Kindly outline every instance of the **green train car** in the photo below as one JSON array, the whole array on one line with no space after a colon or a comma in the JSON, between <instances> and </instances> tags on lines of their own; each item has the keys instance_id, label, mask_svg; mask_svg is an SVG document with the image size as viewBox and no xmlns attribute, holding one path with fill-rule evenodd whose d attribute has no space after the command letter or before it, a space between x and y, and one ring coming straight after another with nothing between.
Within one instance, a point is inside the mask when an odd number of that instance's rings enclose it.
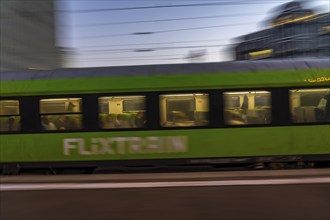
<instances>
[{"instance_id":1,"label":"green train car","mask_svg":"<svg viewBox=\"0 0 330 220\"><path fill-rule=\"evenodd\" d=\"M260 163L292 163L309 162L330 164L330 127L329 122L330 64L328 59L311 59L293 60L239 61L232 62L134 66L63 69L41 71L1 72L0 129L0 168L3 173L16 173L31 169L49 169L53 170L78 169L93 170L100 167L169 166L183 165L192 166L206 165L223 166Z\"/></svg>"}]
</instances>

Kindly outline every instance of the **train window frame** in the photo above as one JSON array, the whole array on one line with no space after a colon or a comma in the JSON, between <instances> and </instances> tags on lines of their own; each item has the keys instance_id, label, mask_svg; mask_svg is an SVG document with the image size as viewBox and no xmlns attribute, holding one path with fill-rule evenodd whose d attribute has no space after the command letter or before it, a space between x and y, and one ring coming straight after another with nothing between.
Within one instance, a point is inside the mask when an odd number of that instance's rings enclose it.
<instances>
[{"instance_id":1,"label":"train window frame","mask_svg":"<svg viewBox=\"0 0 330 220\"><path fill-rule=\"evenodd\" d=\"M223 117L222 124L226 127L240 127L263 126L272 126L274 123L273 110L274 112L273 99L273 88L239 88L235 89L230 89L222 90L221 93L222 100L221 106L222 104L222 109L220 113ZM270 103L269 107L263 107L257 108L255 105L255 96L253 97L254 109L250 108L249 103L245 103L249 106L242 106L246 100L244 100L246 94L254 95L261 92L268 94L270 99L269 102ZM226 97L230 94L234 95L245 94L244 96L239 99L243 101L241 102L239 108L226 108ZM252 120L252 115L249 123L248 118L244 118L243 115L247 116L247 111L251 112L255 112L257 110L262 110L266 112L260 117L255 117L260 115L259 114L255 115L254 120ZM244 114L242 113L243 109L245 112ZM233 120L229 120L230 117ZM259 120L262 118L262 121Z\"/></svg>"},{"instance_id":2,"label":"train window frame","mask_svg":"<svg viewBox=\"0 0 330 220\"><path fill-rule=\"evenodd\" d=\"M123 130L127 131L132 130L141 130L146 129L149 123L148 116L149 118L148 111L148 103L149 99L148 97L148 93L144 92L139 92L131 93L112 93L98 94L96 98L97 102L97 125L98 129L102 131L104 130L108 131L119 130ZM100 99L110 98L122 99L121 105L119 102L118 108L115 112L117 113L111 113L109 107L108 108L107 118L109 118L107 122L112 124L109 126L101 126L106 122L100 117L104 117L99 114L105 114L104 112L100 112L102 108L100 105ZM144 103L144 110L139 109L130 111L124 110L124 102L133 98L142 99ZM120 120L122 120L122 126L120 126ZM120 116L120 119L117 117ZM117 112L120 111L120 113Z\"/></svg>"},{"instance_id":3,"label":"train window frame","mask_svg":"<svg viewBox=\"0 0 330 220\"><path fill-rule=\"evenodd\" d=\"M21 101L19 98L15 97L9 97L5 99L0 99L0 103L5 102L11 101L12 102L17 102L17 108L16 113L3 114L2 115L0 111L0 118L1 122L4 121L6 121L4 123L0 123L0 133L20 133L22 130L22 126L21 121L22 117L21 110ZM6 124L7 124L9 129L5 129ZM18 123L15 122L18 120ZM0 104L1 106L3 105L1 104Z\"/></svg>"},{"instance_id":4,"label":"train window frame","mask_svg":"<svg viewBox=\"0 0 330 220\"><path fill-rule=\"evenodd\" d=\"M38 103L40 127L40 132L73 132L71 131L79 132L84 130L84 124L83 122L84 118L83 105L84 99L80 96L72 94L65 96L55 96L57 97L52 96L38 97ZM65 106L66 109L58 111L52 111L48 112L46 111L42 111L42 101L54 101L62 102L69 102ZM55 118L49 121L49 116ZM78 108L78 110L74 110L73 108ZM78 102L78 106L77 103L72 102Z\"/></svg>"},{"instance_id":5,"label":"train window frame","mask_svg":"<svg viewBox=\"0 0 330 220\"><path fill-rule=\"evenodd\" d=\"M10 132L0 132L8 134L23 133L67 132L94 132L124 130L127 131L139 129L140 130L164 130L187 129L227 128L246 127L262 127L285 126L298 126L314 124L328 124L328 122L294 123L291 121L289 91L297 89L330 88L328 86L322 85L312 86L287 86L279 87L227 88L215 88L203 90L162 90L134 92L106 93L76 94L54 95L19 97L15 96L9 97L2 97L0 100L17 100L20 102L21 130ZM185 94L188 93L204 93L209 95L209 110L208 114L209 124L204 126L164 127L160 125L160 119L159 96L166 94ZM235 126L226 124L223 116L224 112L224 107L223 95L225 92L242 91L251 91L267 91L271 93L271 98L272 112L270 124L263 124L235 125ZM137 95L146 96L146 112L153 112L157 114L147 114L147 122L146 127L141 128L115 129L103 129L99 127L98 116L99 111L98 98L104 96L135 96ZM46 131L41 129L41 117L42 113L39 112L39 103L41 99L66 98L74 97L82 99L82 106L81 110L82 120L82 128L79 130L63 130ZM53 115L59 115L59 113Z\"/></svg>"},{"instance_id":6,"label":"train window frame","mask_svg":"<svg viewBox=\"0 0 330 220\"><path fill-rule=\"evenodd\" d=\"M210 117L211 116L210 99L212 90L185 90L183 91L164 91L157 93L158 101L157 106L158 104L158 112L159 116L158 121L158 126L162 129L191 129L206 128L211 126L211 122ZM183 97L195 94L194 99L198 96L203 95L207 97L207 102L205 105L207 111L197 111L196 101L193 108L196 109L192 112L207 112L207 114L206 118L203 122L199 123L195 123L199 120L184 120L186 121L176 125L174 123L172 124L168 123L171 121L167 121L167 109L162 110L163 106L166 104L162 104L162 97L164 100L166 96L176 96L180 97L181 96ZM195 119L195 113L194 116L190 116ZM178 112L179 115L182 112ZM165 114L166 116L163 115ZM182 116L183 118L183 113Z\"/></svg>"},{"instance_id":7,"label":"train window frame","mask_svg":"<svg viewBox=\"0 0 330 220\"><path fill-rule=\"evenodd\" d=\"M302 91L306 93L307 92L313 90L324 90L328 91L328 97L330 93L330 87L328 86L314 86L312 87L299 87L289 88L287 92L288 92L288 94L289 100L288 98L289 106L289 119L291 124L294 125L298 125L319 124L328 124L330 121L329 115L327 115L327 118L320 119L321 112L319 106L320 102L317 106L315 105L301 105L298 107L292 108L297 104L296 98L292 98L292 92L295 91L295 92ZM328 112L324 108L324 113ZM321 97L319 101L320 101L324 98L320 96ZM329 102L329 96L327 102ZM301 120L302 116L304 120ZM300 110L302 111L298 111L298 108ZM298 113L300 112L301 114Z\"/></svg>"}]
</instances>

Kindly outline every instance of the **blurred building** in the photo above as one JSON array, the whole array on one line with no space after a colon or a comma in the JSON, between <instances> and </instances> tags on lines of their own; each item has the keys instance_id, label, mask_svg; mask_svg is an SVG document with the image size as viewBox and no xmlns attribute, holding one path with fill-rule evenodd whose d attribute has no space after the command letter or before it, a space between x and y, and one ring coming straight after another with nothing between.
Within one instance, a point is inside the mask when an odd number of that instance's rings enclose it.
<instances>
[{"instance_id":1,"label":"blurred building","mask_svg":"<svg viewBox=\"0 0 330 220\"><path fill-rule=\"evenodd\" d=\"M330 57L330 13L316 14L311 9L304 9L299 2L291 2L280 7L280 10L277 15L268 21L269 28L242 36L238 38L239 44L234 48L236 59L237 60L262 59L275 58L313 57Z\"/></svg>"},{"instance_id":2,"label":"blurred building","mask_svg":"<svg viewBox=\"0 0 330 220\"><path fill-rule=\"evenodd\" d=\"M55 27L54 4L54 0L31 1L21 0L0 0L0 71L5 71L31 69L51 69L61 67L61 54L60 49L56 47L55 40Z\"/></svg>"}]
</instances>

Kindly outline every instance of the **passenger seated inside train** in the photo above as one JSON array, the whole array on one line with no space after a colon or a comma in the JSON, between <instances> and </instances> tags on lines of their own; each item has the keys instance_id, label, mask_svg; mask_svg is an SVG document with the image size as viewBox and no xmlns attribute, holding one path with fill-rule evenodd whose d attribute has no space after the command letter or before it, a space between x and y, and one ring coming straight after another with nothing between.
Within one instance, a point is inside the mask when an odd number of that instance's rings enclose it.
<instances>
[{"instance_id":1,"label":"passenger seated inside train","mask_svg":"<svg viewBox=\"0 0 330 220\"><path fill-rule=\"evenodd\" d=\"M199 112L195 111L194 113L194 117L195 125L198 126L205 126L209 124L209 116L208 112L204 111L205 112Z\"/></svg>"},{"instance_id":2,"label":"passenger seated inside train","mask_svg":"<svg viewBox=\"0 0 330 220\"><path fill-rule=\"evenodd\" d=\"M57 130L66 130L68 126L68 120L66 116L64 115L60 115L55 122L55 127L56 125Z\"/></svg>"},{"instance_id":3,"label":"passenger seated inside train","mask_svg":"<svg viewBox=\"0 0 330 220\"><path fill-rule=\"evenodd\" d=\"M49 130L57 130L57 129L54 123L50 120L48 116L43 116L41 119L41 121L42 129L46 131Z\"/></svg>"},{"instance_id":4,"label":"passenger seated inside train","mask_svg":"<svg viewBox=\"0 0 330 220\"><path fill-rule=\"evenodd\" d=\"M118 124L117 128L134 128L135 126L134 122L132 121L132 117L129 116L131 115L123 114L118 114L117 116L117 120Z\"/></svg>"},{"instance_id":5,"label":"passenger seated inside train","mask_svg":"<svg viewBox=\"0 0 330 220\"><path fill-rule=\"evenodd\" d=\"M230 111L226 111L225 118L225 123L229 125L242 125L246 124L246 123L241 113L236 111L234 111L228 110Z\"/></svg>"},{"instance_id":6,"label":"passenger seated inside train","mask_svg":"<svg viewBox=\"0 0 330 220\"><path fill-rule=\"evenodd\" d=\"M102 121L101 127L105 129L109 129L118 128L119 126L119 121L117 120L117 116L114 114L108 114L107 116L101 119L102 120L101 123Z\"/></svg>"},{"instance_id":7,"label":"passenger seated inside train","mask_svg":"<svg viewBox=\"0 0 330 220\"><path fill-rule=\"evenodd\" d=\"M8 118L5 122L1 121L0 126L0 131L19 131L21 129L20 126L20 121L18 121L14 118L16 117L8 117ZM4 119L7 118L6 116Z\"/></svg>"},{"instance_id":8,"label":"passenger seated inside train","mask_svg":"<svg viewBox=\"0 0 330 220\"><path fill-rule=\"evenodd\" d=\"M182 111L173 111L168 115L172 117L169 117L162 125L162 126L169 127L182 127L195 126L195 124L193 120L189 119L189 117L187 113Z\"/></svg>"},{"instance_id":9,"label":"passenger seated inside train","mask_svg":"<svg viewBox=\"0 0 330 220\"><path fill-rule=\"evenodd\" d=\"M178 112L175 114L174 121L174 126L188 126L187 123L188 118L186 113L184 112Z\"/></svg>"},{"instance_id":10,"label":"passenger seated inside train","mask_svg":"<svg viewBox=\"0 0 330 220\"><path fill-rule=\"evenodd\" d=\"M145 127L146 123L146 119L145 114L144 112L139 112L135 115L134 124L135 122L135 127L137 128L141 128Z\"/></svg>"},{"instance_id":11,"label":"passenger seated inside train","mask_svg":"<svg viewBox=\"0 0 330 220\"><path fill-rule=\"evenodd\" d=\"M56 127L57 130L78 130L82 128L81 122L81 118L76 117L73 115L60 115L55 121L54 123Z\"/></svg>"},{"instance_id":12,"label":"passenger seated inside train","mask_svg":"<svg viewBox=\"0 0 330 220\"><path fill-rule=\"evenodd\" d=\"M69 121L68 128L68 130L78 130L82 128L81 119L81 117L74 117L72 114L71 116L67 116Z\"/></svg>"},{"instance_id":13,"label":"passenger seated inside train","mask_svg":"<svg viewBox=\"0 0 330 220\"><path fill-rule=\"evenodd\" d=\"M329 117L329 100L328 102L329 97L329 93L328 93L318 100L314 100L316 96L311 96L310 100L309 105L305 105L301 106L293 107L292 114L293 122L303 123L308 122L326 122L330 120Z\"/></svg>"},{"instance_id":14,"label":"passenger seated inside train","mask_svg":"<svg viewBox=\"0 0 330 220\"><path fill-rule=\"evenodd\" d=\"M248 124L267 124L271 122L271 113L270 109L261 108L257 108L255 109L251 109L246 111L246 119Z\"/></svg>"},{"instance_id":15,"label":"passenger seated inside train","mask_svg":"<svg viewBox=\"0 0 330 220\"><path fill-rule=\"evenodd\" d=\"M329 105L329 93L325 95L324 95L320 100L316 109L315 110L315 116L317 121L320 122L326 122L330 120L329 117L329 110L330 112Z\"/></svg>"}]
</instances>

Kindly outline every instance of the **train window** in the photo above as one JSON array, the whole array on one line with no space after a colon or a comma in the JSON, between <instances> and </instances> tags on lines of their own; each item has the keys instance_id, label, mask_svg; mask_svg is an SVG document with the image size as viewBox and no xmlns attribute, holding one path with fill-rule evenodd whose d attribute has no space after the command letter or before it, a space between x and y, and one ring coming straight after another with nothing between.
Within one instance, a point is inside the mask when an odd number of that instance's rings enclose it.
<instances>
[{"instance_id":1,"label":"train window","mask_svg":"<svg viewBox=\"0 0 330 220\"><path fill-rule=\"evenodd\" d=\"M82 109L81 111L82 99L80 98L59 98L55 99L40 99L40 108L41 126L44 131L55 130L78 130L82 129Z\"/></svg>"},{"instance_id":2,"label":"train window","mask_svg":"<svg viewBox=\"0 0 330 220\"><path fill-rule=\"evenodd\" d=\"M17 100L1 100L0 103L0 132L5 132L20 131L21 127L20 120L21 120L20 116L19 105L19 101Z\"/></svg>"},{"instance_id":3,"label":"train window","mask_svg":"<svg viewBox=\"0 0 330 220\"><path fill-rule=\"evenodd\" d=\"M226 102L227 100L227 104L226 107L230 109L233 109L240 108L240 96L236 95L231 95L233 96L228 96Z\"/></svg>"},{"instance_id":4,"label":"train window","mask_svg":"<svg viewBox=\"0 0 330 220\"><path fill-rule=\"evenodd\" d=\"M209 94L203 94L195 93L193 94L169 94L160 96L160 122L163 127L182 127L201 126L205 126L209 124Z\"/></svg>"},{"instance_id":5,"label":"train window","mask_svg":"<svg viewBox=\"0 0 330 220\"><path fill-rule=\"evenodd\" d=\"M329 96L330 88L318 88L316 89L302 89L290 90L290 106L292 122L297 123L320 122L325 122L330 121L329 113L330 111L329 107L330 103Z\"/></svg>"},{"instance_id":6,"label":"train window","mask_svg":"<svg viewBox=\"0 0 330 220\"><path fill-rule=\"evenodd\" d=\"M81 98L59 98L57 99L44 99L40 100L40 113L44 114L57 113L77 113L81 112Z\"/></svg>"},{"instance_id":7,"label":"train window","mask_svg":"<svg viewBox=\"0 0 330 220\"><path fill-rule=\"evenodd\" d=\"M244 125L263 124L267 124L271 123L271 93L267 91L236 91L234 92L226 92L223 94L224 98L224 118L225 124L230 125Z\"/></svg>"},{"instance_id":8,"label":"train window","mask_svg":"<svg viewBox=\"0 0 330 220\"><path fill-rule=\"evenodd\" d=\"M108 97L101 97L98 99L99 105L99 115L100 127L103 129L133 128L142 128L146 126L146 96L110 96Z\"/></svg>"}]
</instances>

